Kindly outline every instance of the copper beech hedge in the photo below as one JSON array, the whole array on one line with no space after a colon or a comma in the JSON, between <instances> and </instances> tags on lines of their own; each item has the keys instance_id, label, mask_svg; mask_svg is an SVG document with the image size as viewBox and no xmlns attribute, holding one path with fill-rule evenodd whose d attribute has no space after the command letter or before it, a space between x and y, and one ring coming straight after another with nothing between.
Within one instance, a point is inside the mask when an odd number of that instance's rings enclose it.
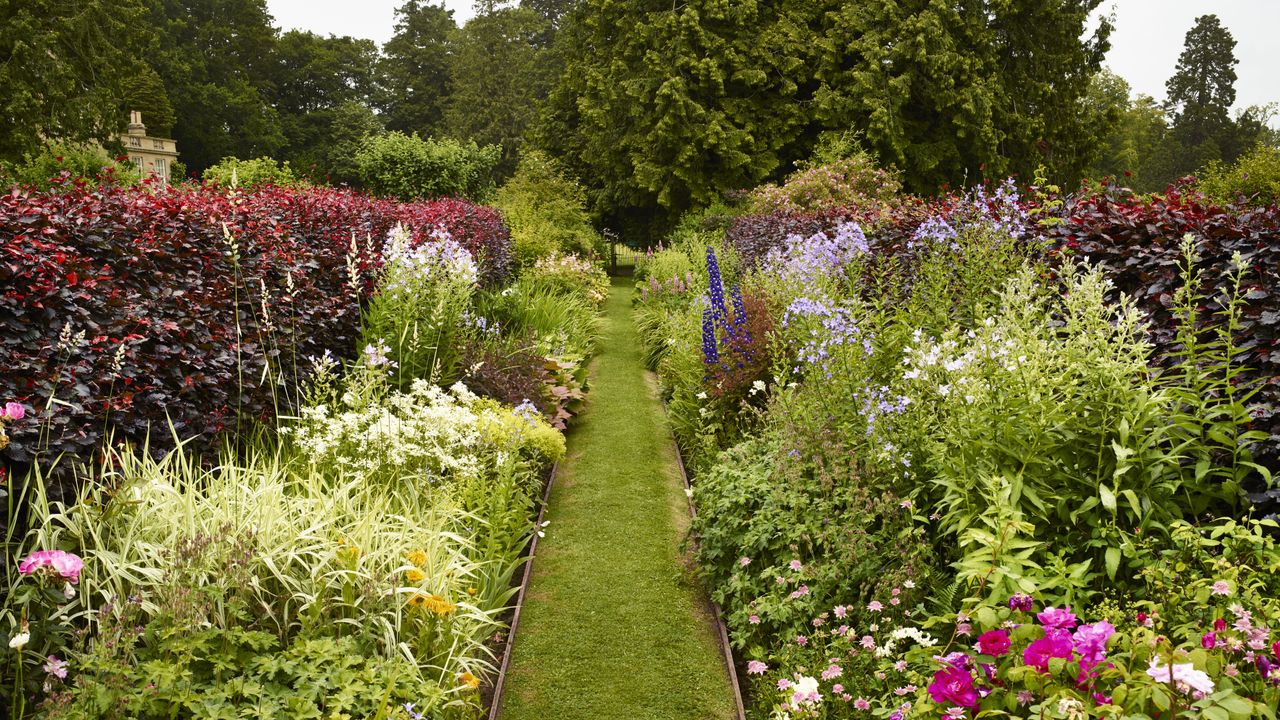
<instances>
[{"instance_id":1,"label":"copper beech hedge","mask_svg":"<svg viewBox=\"0 0 1280 720\"><path fill-rule=\"evenodd\" d=\"M38 455L50 461L62 455L64 464L92 460L108 433L115 442L147 443L158 452L173 446L169 426L199 447L211 447L223 433L248 421L269 423L290 404L293 380L307 371L310 357L328 352L350 358L357 350L361 304L372 289L383 238L396 223L404 223L420 240L441 226L480 259L483 283L496 284L508 279L511 254L509 234L496 210L456 199L404 204L331 188L263 188L244 194L203 187L120 189L65 181L47 193L14 188L0 196L0 400L23 403L27 417L9 426L12 441L0 456L7 465L27 465Z\"/></svg>"}]
</instances>

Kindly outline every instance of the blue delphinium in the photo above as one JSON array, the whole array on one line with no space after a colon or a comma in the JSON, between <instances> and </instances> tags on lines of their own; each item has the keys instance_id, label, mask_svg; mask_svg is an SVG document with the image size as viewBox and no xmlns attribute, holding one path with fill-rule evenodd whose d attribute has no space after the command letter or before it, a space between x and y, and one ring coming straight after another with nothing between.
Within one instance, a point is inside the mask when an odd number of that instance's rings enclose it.
<instances>
[{"instance_id":1,"label":"blue delphinium","mask_svg":"<svg viewBox=\"0 0 1280 720\"><path fill-rule=\"evenodd\" d=\"M716 322L714 310L706 310L703 312L702 329L702 347L704 355L704 360L706 364L711 365L717 364L719 360L718 343L716 333Z\"/></svg>"}]
</instances>

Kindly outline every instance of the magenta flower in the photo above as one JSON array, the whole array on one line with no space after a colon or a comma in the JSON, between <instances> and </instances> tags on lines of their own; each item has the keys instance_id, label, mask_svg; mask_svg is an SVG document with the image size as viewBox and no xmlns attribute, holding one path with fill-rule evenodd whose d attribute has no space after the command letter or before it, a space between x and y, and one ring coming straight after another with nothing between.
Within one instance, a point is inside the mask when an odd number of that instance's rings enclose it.
<instances>
[{"instance_id":1,"label":"magenta flower","mask_svg":"<svg viewBox=\"0 0 1280 720\"><path fill-rule=\"evenodd\" d=\"M25 417L25 410L23 405L15 402L6 402L3 413L0 413L0 419L19 420Z\"/></svg>"},{"instance_id":2,"label":"magenta flower","mask_svg":"<svg viewBox=\"0 0 1280 720\"><path fill-rule=\"evenodd\" d=\"M761 661L755 660L748 661L747 670L748 674L763 675L768 669L767 664Z\"/></svg>"},{"instance_id":3,"label":"magenta flower","mask_svg":"<svg viewBox=\"0 0 1280 720\"><path fill-rule=\"evenodd\" d=\"M1073 635L1074 649L1080 656L1081 669L1090 670L1101 662L1105 657L1107 641L1115 633L1115 627L1105 620L1089 625L1080 626Z\"/></svg>"},{"instance_id":4,"label":"magenta flower","mask_svg":"<svg viewBox=\"0 0 1280 720\"><path fill-rule=\"evenodd\" d=\"M1070 607L1061 609L1052 607L1048 607L1036 616L1045 628L1051 628L1070 629L1076 626L1077 620L1076 616L1071 612Z\"/></svg>"},{"instance_id":5,"label":"magenta flower","mask_svg":"<svg viewBox=\"0 0 1280 720\"><path fill-rule=\"evenodd\" d=\"M1048 672L1049 659L1054 658L1069 659L1072 655L1072 636L1067 630L1058 628L1046 628L1046 635L1034 641L1024 650L1023 657L1025 665L1034 667L1042 673Z\"/></svg>"},{"instance_id":6,"label":"magenta flower","mask_svg":"<svg viewBox=\"0 0 1280 720\"><path fill-rule=\"evenodd\" d=\"M83 560L76 555L59 550L44 550L31 553L28 557L19 563L19 571L26 576L30 576L47 567L56 575L73 583L77 583L83 566Z\"/></svg>"},{"instance_id":7,"label":"magenta flower","mask_svg":"<svg viewBox=\"0 0 1280 720\"><path fill-rule=\"evenodd\" d=\"M1201 644L1204 649L1212 649L1216 647L1217 641L1216 634L1213 632L1208 632L1203 635L1201 639Z\"/></svg>"},{"instance_id":8,"label":"magenta flower","mask_svg":"<svg viewBox=\"0 0 1280 720\"><path fill-rule=\"evenodd\" d=\"M978 704L979 695L974 686L974 681L972 675L964 669L954 666L949 666L934 673L933 681L928 688L928 692L935 703L948 703L961 707L974 707Z\"/></svg>"},{"instance_id":9,"label":"magenta flower","mask_svg":"<svg viewBox=\"0 0 1280 720\"><path fill-rule=\"evenodd\" d=\"M997 629L986 632L979 636L978 641L978 648L980 653L996 657L1000 657L1007 653L1011 646L1011 640L1007 632L1002 629Z\"/></svg>"},{"instance_id":10,"label":"magenta flower","mask_svg":"<svg viewBox=\"0 0 1280 720\"><path fill-rule=\"evenodd\" d=\"M1033 599L1030 595L1023 593L1016 593L1010 597L1008 604L1011 610L1023 612L1030 612L1033 608Z\"/></svg>"},{"instance_id":11,"label":"magenta flower","mask_svg":"<svg viewBox=\"0 0 1280 720\"><path fill-rule=\"evenodd\" d=\"M1215 632L1220 632L1226 629L1227 626L1225 620L1221 618L1214 619L1213 626Z\"/></svg>"}]
</instances>

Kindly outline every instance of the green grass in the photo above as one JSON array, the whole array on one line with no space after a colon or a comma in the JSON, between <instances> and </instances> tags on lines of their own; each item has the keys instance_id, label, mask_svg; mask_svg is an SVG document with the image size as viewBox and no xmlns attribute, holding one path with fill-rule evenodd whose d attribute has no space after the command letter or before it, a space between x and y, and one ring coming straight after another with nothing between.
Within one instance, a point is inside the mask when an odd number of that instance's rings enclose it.
<instances>
[{"instance_id":1,"label":"green grass","mask_svg":"<svg viewBox=\"0 0 1280 720\"><path fill-rule=\"evenodd\" d=\"M732 692L705 599L680 548L687 523L687 508L665 420L650 377L642 367L638 338L630 317L630 283L625 279L614 279L605 314L602 352L593 365L590 404L570 439L570 453L559 469L547 514L550 523L539 549L517 636L500 718L506 720L691 720L734 717Z\"/></svg>"}]
</instances>

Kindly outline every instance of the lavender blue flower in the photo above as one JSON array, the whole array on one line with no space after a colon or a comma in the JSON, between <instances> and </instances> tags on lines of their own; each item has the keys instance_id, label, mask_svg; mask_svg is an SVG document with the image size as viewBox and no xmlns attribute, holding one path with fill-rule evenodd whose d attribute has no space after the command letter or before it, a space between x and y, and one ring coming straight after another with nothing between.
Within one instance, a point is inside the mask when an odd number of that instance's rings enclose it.
<instances>
[{"instance_id":1,"label":"lavender blue flower","mask_svg":"<svg viewBox=\"0 0 1280 720\"><path fill-rule=\"evenodd\" d=\"M858 256L869 251L869 246L861 228L856 223L846 222L829 232L819 232L807 238L797 235L787 237L782 247L773 249L765 258L764 265L767 270L805 284L811 284L824 277L832 277L842 272Z\"/></svg>"}]
</instances>

